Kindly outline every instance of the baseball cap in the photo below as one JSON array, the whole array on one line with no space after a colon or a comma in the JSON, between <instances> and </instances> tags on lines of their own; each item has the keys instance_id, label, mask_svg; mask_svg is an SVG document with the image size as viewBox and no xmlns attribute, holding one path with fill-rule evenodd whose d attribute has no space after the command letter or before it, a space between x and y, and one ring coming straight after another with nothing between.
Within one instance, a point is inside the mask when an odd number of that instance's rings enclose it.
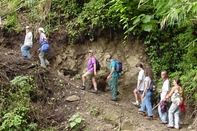
<instances>
[{"instance_id":1,"label":"baseball cap","mask_svg":"<svg viewBox=\"0 0 197 131\"><path fill-rule=\"evenodd\" d=\"M39 29L38 27L38 30L43 32L44 34L44 31L45 33L44 28L40 27Z\"/></svg>"},{"instance_id":2,"label":"baseball cap","mask_svg":"<svg viewBox=\"0 0 197 131\"><path fill-rule=\"evenodd\" d=\"M26 26L26 29L30 29L30 26Z\"/></svg>"},{"instance_id":3,"label":"baseball cap","mask_svg":"<svg viewBox=\"0 0 197 131\"><path fill-rule=\"evenodd\" d=\"M93 50L89 50L89 53L93 53Z\"/></svg>"},{"instance_id":4,"label":"baseball cap","mask_svg":"<svg viewBox=\"0 0 197 131\"><path fill-rule=\"evenodd\" d=\"M105 57L105 61L108 59L112 58L110 57L112 56L108 55Z\"/></svg>"}]
</instances>

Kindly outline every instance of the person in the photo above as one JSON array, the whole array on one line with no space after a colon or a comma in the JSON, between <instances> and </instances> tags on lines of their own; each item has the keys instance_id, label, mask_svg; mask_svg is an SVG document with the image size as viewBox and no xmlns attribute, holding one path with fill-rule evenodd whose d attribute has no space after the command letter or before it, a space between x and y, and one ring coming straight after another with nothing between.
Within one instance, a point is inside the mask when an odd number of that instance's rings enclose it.
<instances>
[{"instance_id":1,"label":"person","mask_svg":"<svg viewBox=\"0 0 197 131\"><path fill-rule=\"evenodd\" d=\"M141 108L138 110L138 113L144 116L145 116L145 112L147 108L148 117L147 115L146 119L151 120L153 120L153 113L152 108L151 97L153 93L152 92L149 88L150 84L153 79L153 73L151 69L150 68L146 68L144 71L145 77L145 88L142 95L142 98L144 98L142 102Z\"/></svg>"},{"instance_id":2,"label":"person","mask_svg":"<svg viewBox=\"0 0 197 131\"><path fill-rule=\"evenodd\" d=\"M167 95L167 99L171 97L172 103L169 109L168 114L168 121L169 119L168 126L166 127L171 128L179 129L180 128L179 124L179 120L180 110L179 105L181 105L182 104L181 99L183 99L184 95L184 91L182 87L181 88L181 83L180 79L175 79L173 83L174 85L174 86L171 90L169 94ZM175 93L179 93L177 94L180 95L180 102L178 103L173 101L172 98L177 96L174 95L178 95Z\"/></svg>"},{"instance_id":3,"label":"person","mask_svg":"<svg viewBox=\"0 0 197 131\"><path fill-rule=\"evenodd\" d=\"M108 84L110 88L112 91L112 98L109 100L116 101L117 101L117 95L119 94L118 89L118 83L119 73L117 73L116 69L115 71L116 61L113 59L112 59L110 55L107 55L105 58L106 62L110 62L110 72L108 76L107 77Z\"/></svg>"},{"instance_id":4,"label":"person","mask_svg":"<svg viewBox=\"0 0 197 131\"><path fill-rule=\"evenodd\" d=\"M46 68L47 65L49 65L49 62L46 58L46 53L48 53L44 51L43 52L42 47L47 41L46 35L44 34L45 32L43 28L41 26L39 29L38 27L38 32L40 36L39 38L40 48L38 49L39 57L41 63L41 67Z\"/></svg>"},{"instance_id":5,"label":"person","mask_svg":"<svg viewBox=\"0 0 197 131\"><path fill-rule=\"evenodd\" d=\"M167 71L162 71L161 73L161 77L163 81L163 83L162 88L157 91L160 93L160 105L158 106L158 110L159 116L161 121L158 123L163 124L167 124L167 101L166 97L168 93L170 87L170 83L168 78Z\"/></svg>"},{"instance_id":6,"label":"person","mask_svg":"<svg viewBox=\"0 0 197 131\"><path fill-rule=\"evenodd\" d=\"M140 95L141 103L143 99L142 97L143 91L144 93L144 88L145 84L144 79L145 79L143 65L141 63L137 63L136 65L136 69L137 68L139 72L138 77L137 86L134 90L133 92L135 97L135 99L136 101L132 103L135 105L140 105L138 99L138 93Z\"/></svg>"},{"instance_id":7,"label":"person","mask_svg":"<svg viewBox=\"0 0 197 131\"><path fill-rule=\"evenodd\" d=\"M81 88L83 90L85 90L86 86L85 85L86 79L88 76L91 80L92 78L93 87L94 85L94 90L90 91L93 93L98 93L96 80L95 78L97 74L96 67L96 59L93 55L93 50L89 50L88 54L89 52L89 59L87 65L87 71L86 73L82 75L82 83L83 81Z\"/></svg>"},{"instance_id":8,"label":"person","mask_svg":"<svg viewBox=\"0 0 197 131\"><path fill-rule=\"evenodd\" d=\"M30 26L26 26L26 33L24 43L22 47L21 48L22 55L23 59L30 59L31 58L30 51L31 47L32 49L33 41L33 36L31 31L30 30Z\"/></svg>"}]
</instances>

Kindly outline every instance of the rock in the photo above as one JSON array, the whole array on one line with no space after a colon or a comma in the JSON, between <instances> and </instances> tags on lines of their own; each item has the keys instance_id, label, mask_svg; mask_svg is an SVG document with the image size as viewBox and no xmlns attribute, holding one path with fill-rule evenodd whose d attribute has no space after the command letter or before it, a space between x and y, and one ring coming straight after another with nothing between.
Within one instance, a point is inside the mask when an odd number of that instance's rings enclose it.
<instances>
[{"instance_id":1,"label":"rock","mask_svg":"<svg viewBox=\"0 0 197 131\"><path fill-rule=\"evenodd\" d=\"M80 98L78 96L74 95L67 97L66 100L67 101L71 102L80 100Z\"/></svg>"}]
</instances>

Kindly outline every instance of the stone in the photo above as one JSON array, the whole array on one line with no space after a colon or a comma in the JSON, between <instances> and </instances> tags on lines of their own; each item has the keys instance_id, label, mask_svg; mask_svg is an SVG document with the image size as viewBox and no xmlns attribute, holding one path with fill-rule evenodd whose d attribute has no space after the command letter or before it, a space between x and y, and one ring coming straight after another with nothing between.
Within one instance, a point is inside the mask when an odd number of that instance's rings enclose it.
<instances>
[{"instance_id":1,"label":"stone","mask_svg":"<svg viewBox=\"0 0 197 131\"><path fill-rule=\"evenodd\" d=\"M76 96L77 95L73 95L68 97L67 96L66 101L67 101L71 102L80 100L80 97Z\"/></svg>"}]
</instances>

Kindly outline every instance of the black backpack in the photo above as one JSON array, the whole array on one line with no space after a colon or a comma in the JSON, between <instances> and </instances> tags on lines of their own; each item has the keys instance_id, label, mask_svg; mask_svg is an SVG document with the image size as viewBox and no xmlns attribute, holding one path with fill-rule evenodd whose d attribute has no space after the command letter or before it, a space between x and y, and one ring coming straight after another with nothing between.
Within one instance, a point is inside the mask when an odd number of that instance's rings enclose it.
<instances>
[{"instance_id":1,"label":"black backpack","mask_svg":"<svg viewBox=\"0 0 197 131\"><path fill-rule=\"evenodd\" d=\"M96 71L100 70L101 67L99 62L96 58Z\"/></svg>"},{"instance_id":2,"label":"black backpack","mask_svg":"<svg viewBox=\"0 0 197 131\"><path fill-rule=\"evenodd\" d=\"M152 92L156 91L156 86L153 80L152 79L149 86L149 90Z\"/></svg>"}]
</instances>

